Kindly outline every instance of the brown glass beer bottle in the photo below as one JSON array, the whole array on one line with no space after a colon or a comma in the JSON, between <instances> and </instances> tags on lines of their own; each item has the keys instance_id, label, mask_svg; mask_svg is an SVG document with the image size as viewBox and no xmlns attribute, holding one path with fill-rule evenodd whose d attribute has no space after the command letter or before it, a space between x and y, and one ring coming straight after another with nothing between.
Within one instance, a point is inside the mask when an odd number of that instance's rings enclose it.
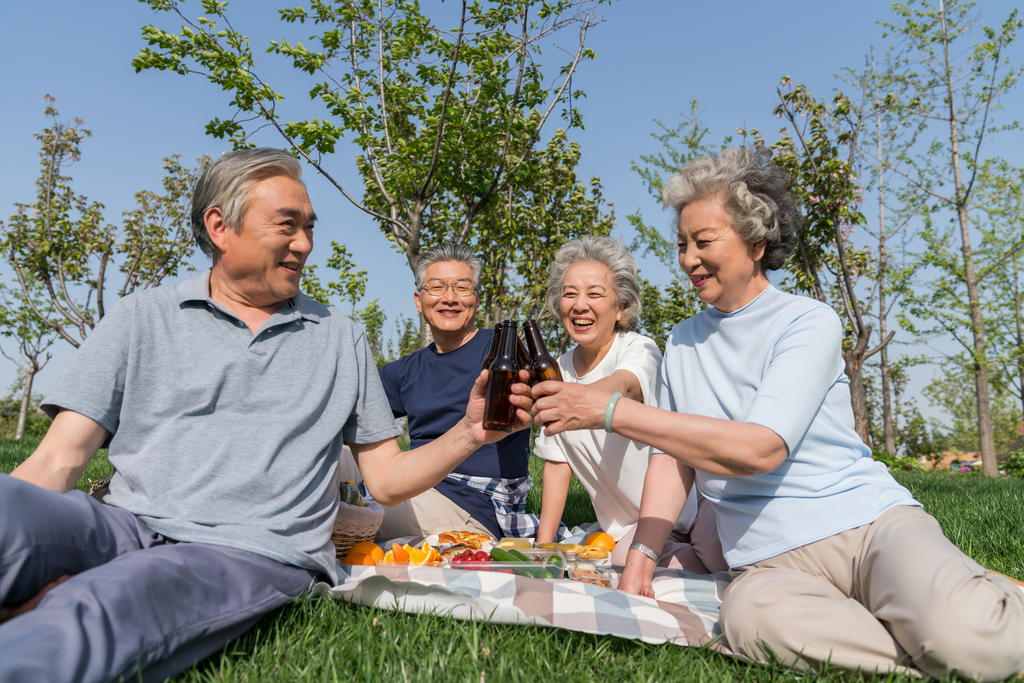
<instances>
[{"instance_id":1,"label":"brown glass beer bottle","mask_svg":"<svg viewBox=\"0 0 1024 683\"><path fill-rule=\"evenodd\" d=\"M530 355L526 347L517 335L516 341L517 343L517 354L516 356L517 362L521 369L528 369L530 365Z\"/></svg>"},{"instance_id":2,"label":"brown glass beer bottle","mask_svg":"<svg viewBox=\"0 0 1024 683\"><path fill-rule=\"evenodd\" d=\"M488 354L483 361L481 368L481 370L488 369L490 365L496 358L500 349L500 340L503 323L499 322L495 325L494 333Z\"/></svg>"},{"instance_id":3,"label":"brown glass beer bottle","mask_svg":"<svg viewBox=\"0 0 1024 683\"><path fill-rule=\"evenodd\" d=\"M523 343L518 334L516 339L517 345L517 362L520 368L529 371L529 375L528 383L532 386L536 380L536 376L534 372L530 367L531 359L528 349Z\"/></svg>"},{"instance_id":4,"label":"brown glass beer bottle","mask_svg":"<svg viewBox=\"0 0 1024 683\"><path fill-rule=\"evenodd\" d=\"M536 376L537 381L555 380L563 381L557 361L549 354L541 337L538 326L535 320L529 320L523 325L531 358L530 363L530 369Z\"/></svg>"},{"instance_id":5,"label":"brown glass beer bottle","mask_svg":"<svg viewBox=\"0 0 1024 683\"><path fill-rule=\"evenodd\" d=\"M508 320L503 323L500 341L500 352L488 369L490 373L486 390L483 426L485 430L511 432L515 423L515 407L510 401L511 387L517 380L519 366L516 360L517 322Z\"/></svg>"}]
</instances>

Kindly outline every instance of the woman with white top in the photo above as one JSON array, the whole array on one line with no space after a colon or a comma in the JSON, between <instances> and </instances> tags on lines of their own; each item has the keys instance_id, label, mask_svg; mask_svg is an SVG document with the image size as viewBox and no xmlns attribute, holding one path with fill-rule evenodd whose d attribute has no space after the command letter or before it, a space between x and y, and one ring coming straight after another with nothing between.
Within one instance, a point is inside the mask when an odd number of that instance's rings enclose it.
<instances>
[{"instance_id":1,"label":"woman with white top","mask_svg":"<svg viewBox=\"0 0 1024 683\"><path fill-rule=\"evenodd\" d=\"M619 241L606 237L588 236L569 242L557 252L549 275L547 303L577 345L558 359L564 381L597 387L655 407L661 384L661 354L654 341L632 331L641 308L636 261ZM599 429L538 436L533 453L545 460L542 503L537 542L553 541L563 512L572 474L576 475L591 498L601 529L616 541L612 564L623 565L639 518L641 497L651 451L648 445ZM710 507L698 518L698 497L693 494L677 517L663 554L663 565L700 573L726 570Z\"/></svg>"},{"instance_id":2,"label":"woman with white top","mask_svg":"<svg viewBox=\"0 0 1024 683\"><path fill-rule=\"evenodd\" d=\"M781 268L796 244L800 222L785 173L771 163L766 151L734 148L693 161L664 185L664 199L677 213L679 261L707 309L675 326L666 345L660 408L591 387L544 381L534 386L534 416L550 435L603 426L625 437L654 445L655 457L670 458L677 465L675 476L646 478L639 524L618 588L650 596L657 553L688 496L695 472L700 491L714 507L725 556L733 578L723 596L719 623L732 650L751 659L814 670L835 667L859 671L997 680L1016 674L1024 664L1024 593L1004 577L986 571L947 540L938 524L871 454L855 432L849 387L841 352L845 332L839 316L824 303L779 291L770 284L765 272Z\"/></svg>"}]
</instances>

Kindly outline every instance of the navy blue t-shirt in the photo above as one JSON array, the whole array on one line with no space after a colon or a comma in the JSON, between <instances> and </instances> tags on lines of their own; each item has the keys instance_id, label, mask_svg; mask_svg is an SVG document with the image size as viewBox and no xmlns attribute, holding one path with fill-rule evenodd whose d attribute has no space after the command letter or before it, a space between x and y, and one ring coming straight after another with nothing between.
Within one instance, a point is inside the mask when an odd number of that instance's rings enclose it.
<instances>
[{"instance_id":1,"label":"navy blue t-shirt","mask_svg":"<svg viewBox=\"0 0 1024 683\"><path fill-rule=\"evenodd\" d=\"M464 345L447 353L438 353L434 343L379 369L380 377L395 417L407 416L412 449L432 441L451 429L465 415L466 403L491 345L493 330L481 329ZM521 430L494 444L485 445L465 459L453 472L480 477L520 478L528 475L529 430ZM485 525L497 538L502 536L490 498L486 494L459 483L446 480L433 487Z\"/></svg>"}]
</instances>

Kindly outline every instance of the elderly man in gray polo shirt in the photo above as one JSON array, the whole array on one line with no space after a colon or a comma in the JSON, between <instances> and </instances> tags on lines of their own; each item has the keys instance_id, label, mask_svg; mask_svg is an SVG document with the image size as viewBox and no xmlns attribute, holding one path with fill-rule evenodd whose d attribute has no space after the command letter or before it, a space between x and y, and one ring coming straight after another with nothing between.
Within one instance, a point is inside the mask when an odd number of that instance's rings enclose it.
<instances>
[{"instance_id":1,"label":"elderly man in gray polo shirt","mask_svg":"<svg viewBox=\"0 0 1024 683\"><path fill-rule=\"evenodd\" d=\"M0 474L0 616L0 681L105 681L122 677L160 680L204 658L253 625L260 616L294 598L315 579L335 580L335 557L330 535L337 504L338 460L344 441L351 446L371 493L388 506L428 490L478 447L505 435L482 430L483 382L476 383L464 420L437 441L403 454L394 438L399 433L362 331L338 311L308 299L299 289L301 270L311 249L315 216L296 161L281 150L257 149L229 153L214 162L196 186L192 210L193 231L200 248L212 257L212 269L188 281L135 294L119 301L80 348L43 405L55 420L39 448L9 476ZM116 470L104 505L73 489L88 461L109 440L108 458ZM513 396L523 426L529 423L528 387L516 385ZM34 610L17 609L42 595Z\"/></svg>"}]
</instances>

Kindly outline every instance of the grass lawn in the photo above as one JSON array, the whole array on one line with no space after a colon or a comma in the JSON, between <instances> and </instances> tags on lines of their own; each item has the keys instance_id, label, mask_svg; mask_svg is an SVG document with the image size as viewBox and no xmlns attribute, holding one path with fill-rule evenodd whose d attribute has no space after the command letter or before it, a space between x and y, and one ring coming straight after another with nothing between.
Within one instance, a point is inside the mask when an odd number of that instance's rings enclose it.
<instances>
[{"instance_id":1,"label":"grass lawn","mask_svg":"<svg viewBox=\"0 0 1024 683\"><path fill-rule=\"evenodd\" d=\"M540 681L748 681L753 682L819 680L845 682L861 678L839 673L823 676L799 675L784 669L749 665L703 649L644 643L531 626L515 627L459 621L450 618L415 616L323 600L300 600L263 618L257 627L227 647L224 652L173 679L176 683L218 681L364 681L376 683L384 681L479 681L536 683ZM1024 481L1013 479L986 480L978 476L937 473L897 473L898 477L939 521L949 538L985 566L1017 578L1024 578ZM569 525L596 519L583 487L574 481L566 507L565 520ZM0 440L0 471L8 472L30 453L36 442ZM109 473L110 465L101 454L91 465L78 488L86 489L85 478L99 479ZM531 510L539 509L541 463L533 458L530 467L537 485L530 495ZM884 680L912 682L919 679L895 677Z\"/></svg>"}]
</instances>

